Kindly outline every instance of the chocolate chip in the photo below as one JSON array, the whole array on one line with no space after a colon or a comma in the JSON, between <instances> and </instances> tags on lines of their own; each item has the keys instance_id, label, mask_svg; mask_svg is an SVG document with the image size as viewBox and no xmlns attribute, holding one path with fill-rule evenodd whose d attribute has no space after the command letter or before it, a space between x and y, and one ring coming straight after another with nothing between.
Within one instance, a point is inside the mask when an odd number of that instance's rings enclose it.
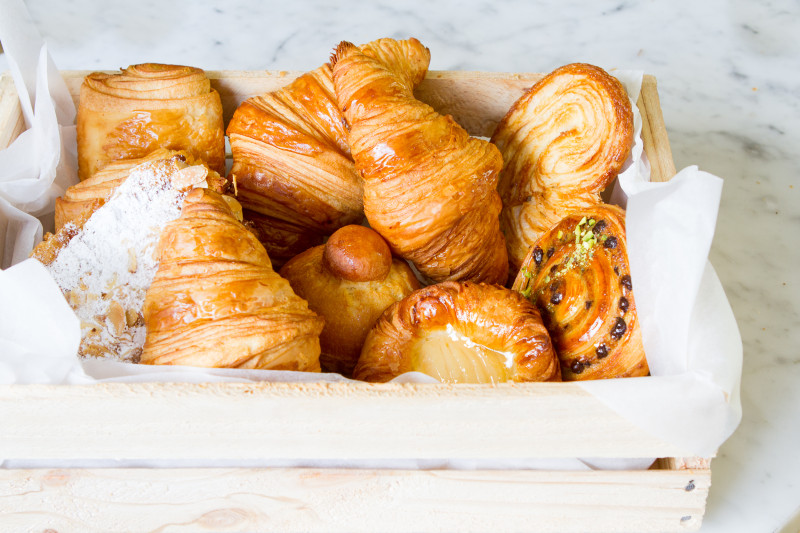
<instances>
[{"instance_id":1,"label":"chocolate chip","mask_svg":"<svg viewBox=\"0 0 800 533\"><path fill-rule=\"evenodd\" d=\"M598 358L598 359L602 359L606 357L608 354L608 350L605 344L600 344L596 349L596 354Z\"/></svg>"},{"instance_id":2,"label":"chocolate chip","mask_svg":"<svg viewBox=\"0 0 800 533\"><path fill-rule=\"evenodd\" d=\"M541 264L543 257L543 252L541 248L537 246L537 247L534 248L533 255L534 260L537 266Z\"/></svg>"},{"instance_id":3,"label":"chocolate chip","mask_svg":"<svg viewBox=\"0 0 800 533\"><path fill-rule=\"evenodd\" d=\"M630 274L626 274L621 277L620 281L623 286L628 290L632 290L632 282Z\"/></svg>"},{"instance_id":4,"label":"chocolate chip","mask_svg":"<svg viewBox=\"0 0 800 533\"><path fill-rule=\"evenodd\" d=\"M621 318L617 318L615 323L610 334L611 338L616 340L621 338L625 332L627 328L625 321Z\"/></svg>"},{"instance_id":5,"label":"chocolate chip","mask_svg":"<svg viewBox=\"0 0 800 533\"><path fill-rule=\"evenodd\" d=\"M616 275L619 275L619 268L615 266L613 269Z\"/></svg>"},{"instance_id":6,"label":"chocolate chip","mask_svg":"<svg viewBox=\"0 0 800 533\"><path fill-rule=\"evenodd\" d=\"M554 255L555 249L556 248L552 247L548 249L547 254L548 259L552 257Z\"/></svg>"},{"instance_id":7,"label":"chocolate chip","mask_svg":"<svg viewBox=\"0 0 800 533\"><path fill-rule=\"evenodd\" d=\"M620 297L619 302L619 307L623 312L623 313L627 311L629 307L629 303L628 299L624 297Z\"/></svg>"},{"instance_id":8,"label":"chocolate chip","mask_svg":"<svg viewBox=\"0 0 800 533\"><path fill-rule=\"evenodd\" d=\"M608 249L613 249L617 247L617 241L616 237L612 236L611 236L604 242L604 247Z\"/></svg>"},{"instance_id":9,"label":"chocolate chip","mask_svg":"<svg viewBox=\"0 0 800 533\"><path fill-rule=\"evenodd\" d=\"M598 234L599 233L605 228L607 224L605 220L599 220L595 225L592 230L594 234Z\"/></svg>"},{"instance_id":10,"label":"chocolate chip","mask_svg":"<svg viewBox=\"0 0 800 533\"><path fill-rule=\"evenodd\" d=\"M555 305L560 303L561 302L563 298L563 294L560 292L553 292L550 299L551 304Z\"/></svg>"},{"instance_id":11,"label":"chocolate chip","mask_svg":"<svg viewBox=\"0 0 800 533\"><path fill-rule=\"evenodd\" d=\"M571 367L570 366L571 370L574 374L579 374L583 372L584 368L584 364L579 360L576 360L572 362Z\"/></svg>"},{"instance_id":12,"label":"chocolate chip","mask_svg":"<svg viewBox=\"0 0 800 533\"><path fill-rule=\"evenodd\" d=\"M593 303L592 301L586 301L585 304L585 308L586 310L590 309Z\"/></svg>"}]
</instances>

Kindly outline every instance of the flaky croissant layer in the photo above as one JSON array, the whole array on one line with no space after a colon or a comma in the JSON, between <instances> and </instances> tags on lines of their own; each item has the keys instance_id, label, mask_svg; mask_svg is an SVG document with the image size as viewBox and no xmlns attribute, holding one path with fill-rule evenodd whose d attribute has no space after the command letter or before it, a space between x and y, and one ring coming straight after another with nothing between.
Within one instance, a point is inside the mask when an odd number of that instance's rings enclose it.
<instances>
[{"instance_id":1,"label":"flaky croissant layer","mask_svg":"<svg viewBox=\"0 0 800 533\"><path fill-rule=\"evenodd\" d=\"M505 282L508 266L504 240L499 227L500 198L495 190L503 159L492 144L473 138L450 117L440 115L428 105L414 98L413 89L424 78L430 58L429 50L415 39L400 41L381 39L360 47L345 42L339 45L332 59L334 82L338 102L350 127L348 139L356 167L364 179L364 210L370 225L388 241L396 254L411 261L426 276L433 281L462 280Z\"/></svg>"}]
</instances>

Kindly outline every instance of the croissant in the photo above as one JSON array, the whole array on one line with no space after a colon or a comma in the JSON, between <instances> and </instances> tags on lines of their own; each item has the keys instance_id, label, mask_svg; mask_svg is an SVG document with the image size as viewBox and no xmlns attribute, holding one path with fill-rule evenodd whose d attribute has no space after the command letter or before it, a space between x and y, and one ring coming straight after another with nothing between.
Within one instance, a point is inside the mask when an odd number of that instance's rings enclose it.
<instances>
[{"instance_id":1,"label":"croissant","mask_svg":"<svg viewBox=\"0 0 800 533\"><path fill-rule=\"evenodd\" d=\"M450 117L440 115L428 105L414 98L413 89L424 78L430 58L429 50L415 39L401 41L381 39L359 48L347 42L340 43L332 57L334 86L339 104L350 127L348 140L356 167L364 179L364 211L370 225L388 241L394 253L410 261L430 280L467 280L491 282L505 281L508 269L505 245L498 221L502 201L495 190L503 159L495 146L485 141L473 138Z\"/></svg>"},{"instance_id":2,"label":"croissant","mask_svg":"<svg viewBox=\"0 0 800 533\"><path fill-rule=\"evenodd\" d=\"M297 78L294 82L279 90L245 100L235 112L227 130L230 141L233 164L229 178L237 184L237 197L246 210L248 219L266 218L284 222L278 235L266 231L260 234L272 260L288 259L307 248L286 246L287 242L319 241L340 227L361 221L363 217L361 181L352 161L341 114L335 101L330 66L325 65Z\"/></svg>"},{"instance_id":3,"label":"croissant","mask_svg":"<svg viewBox=\"0 0 800 533\"><path fill-rule=\"evenodd\" d=\"M513 381L561 381L559 363L539 313L533 304L514 291L495 285L466 282L445 282L420 289L387 309L367 336L362 352L354 371L354 379L384 383L405 372L420 371L446 382L465 383L483 383Z\"/></svg>"},{"instance_id":4,"label":"croissant","mask_svg":"<svg viewBox=\"0 0 800 533\"><path fill-rule=\"evenodd\" d=\"M143 311L147 334L141 359L145 364L176 364L206 367L228 367L284 370L319 371L319 337L324 321L309 309L307 303L293 292L288 282L273 271L269 257L254 235L238 222L221 195L205 189L195 189L185 198L181 216L164 228L158 247L160 266L146 294Z\"/></svg>"},{"instance_id":5,"label":"croissant","mask_svg":"<svg viewBox=\"0 0 800 533\"><path fill-rule=\"evenodd\" d=\"M320 338L322 354L320 359L323 369L349 376L358 360L364 340L375 322L389 305L404 298L421 286L406 262L392 257L387 243L375 231L363 226L349 225L334 232L325 245L316 246L291 259L279 273L288 280L297 294L308 301L310 308L325 318L325 326Z\"/></svg>"},{"instance_id":6,"label":"croissant","mask_svg":"<svg viewBox=\"0 0 800 533\"><path fill-rule=\"evenodd\" d=\"M626 248L624 211L616 206L600 204L570 214L542 235L535 243L513 287L530 297L540 310L561 362L563 380L585 380L648 375L649 370L645 356L633 293Z\"/></svg>"},{"instance_id":7,"label":"croissant","mask_svg":"<svg viewBox=\"0 0 800 533\"><path fill-rule=\"evenodd\" d=\"M113 161L87 179L67 188L63 196L56 199L55 206L55 227L56 231L66 224L88 216L104 204L116 189L120 185L125 181L135 167L160 160L176 157L182 161L194 164L192 157L185 151L179 152L160 148L141 158ZM206 177L207 183L210 188L218 192L224 192L227 187L227 181L214 171L210 171Z\"/></svg>"},{"instance_id":8,"label":"croissant","mask_svg":"<svg viewBox=\"0 0 800 533\"><path fill-rule=\"evenodd\" d=\"M530 247L539 236L569 212L591 206L601 201L599 193L615 178L627 158L633 139L633 117L630 102L624 88L618 80L599 68L588 64L570 64L557 69L539 81L515 103L497 126L491 140L501 151L505 163L497 186L503 202L500 224L506 239L512 276L517 272Z\"/></svg>"},{"instance_id":9,"label":"croissant","mask_svg":"<svg viewBox=\"0 0 800 533\"><path fill-rule=\"evenodd\" d=\"M87 76L81 86L77 120L79 179L86 180L112 161L141 158L158 148L187 151L194 158L204 162L217 173L225 174L225 147L221 100L218 93L210 87L210 82L202 70L191 67L148 63L129 67L116 74L95 72Z\"/></svg>"}]
</instances>

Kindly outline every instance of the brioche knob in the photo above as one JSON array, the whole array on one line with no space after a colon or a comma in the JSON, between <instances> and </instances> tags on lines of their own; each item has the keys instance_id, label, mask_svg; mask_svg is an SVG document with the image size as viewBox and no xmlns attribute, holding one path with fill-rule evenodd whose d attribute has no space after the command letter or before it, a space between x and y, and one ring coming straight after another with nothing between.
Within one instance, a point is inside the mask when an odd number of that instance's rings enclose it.
<instances>
[{"instance_id":1,"label":"brioche knob","mask_svg":"<svg viewBox=\"0 0 800 533\"><path fill-rule=\"evenodd\" d=\"M367 227L356 225L350 225L341 228L332 234L325 246L323 254L323 265L328 269L330 273L344 280L357 282L380 281L386 278L392 266L392 254L386 241L375 231Z\"/></svg>"}]
</instances>

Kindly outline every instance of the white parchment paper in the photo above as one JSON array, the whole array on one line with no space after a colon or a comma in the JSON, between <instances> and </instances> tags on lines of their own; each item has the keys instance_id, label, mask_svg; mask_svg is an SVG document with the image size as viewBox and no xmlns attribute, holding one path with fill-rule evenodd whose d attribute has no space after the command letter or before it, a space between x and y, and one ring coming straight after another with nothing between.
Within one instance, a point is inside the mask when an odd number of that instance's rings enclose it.
<instances>
[{"instance_id":1,"label":"white parchment paper","mask_svg":"<svg viewBox=\"0 0 800 533\"><path fill-rule=\"evenodd\" d=\"M716 274L707 259L716 221L722 180L690 166L668 183L651 183L641 137L641 118L635 105L641 88L642 73L612 71L627 87L635 113L636 143L612 194L612 201L627 206L628 247L634 290L651 377L582 382L583 388L646 431L686 450L687 455L711 456L737 426L741 417L739 395L742 349L736 322ZM37 216L46 216L55 198L75 179L73 107L65 88L18 0L0 0L5 17L0 23L0 36L15 72L29 128L10 148L0 153L0 228L5 234L2 265L17 264L0 273L0 383L45 383L68 384L120 381L206 382L211 381L340 381L346 378L329 374L135 365L101 360L77 360L79 334L77 320L47 272L34 260L24 260L43 230ZM501 459L491 464L481 463L480 468L647 468L649 460L621 462L566 460L506 464ZM383 467L426 467L424 460L400 464L394 460ZM435 464L456 468L476 468L474 464L464 461ZM420 374L401 376L398 381L434 381ZM107 466L143 466L116 462ZM48 335L41 336L45 319Z\"/></svg>"}]
</instances>

